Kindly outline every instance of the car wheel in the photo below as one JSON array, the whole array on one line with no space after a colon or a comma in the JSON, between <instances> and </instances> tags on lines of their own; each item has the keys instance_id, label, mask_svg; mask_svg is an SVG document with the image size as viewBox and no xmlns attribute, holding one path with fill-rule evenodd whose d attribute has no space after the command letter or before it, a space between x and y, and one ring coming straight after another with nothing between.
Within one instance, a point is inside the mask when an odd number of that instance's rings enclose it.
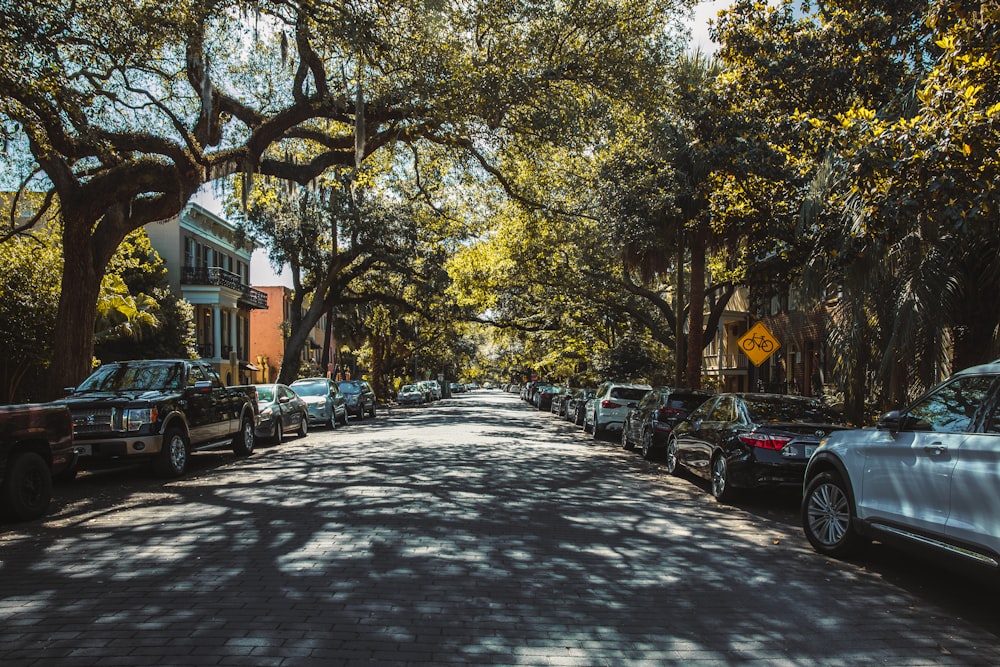
<instances>
[{"instance_id":1,"label":"car wheel","mask_svg":"<svg viewBox=\"0 0 1000 667\"><path fill-rule=\"evenodd\" d=\"M301 417L300 425L298 431L300 437L304 437L308 435L309 423L308 418L308 414L304 412Z\"/></svg>"},{"instance_id":2,"label":"car wheel","mask_svg":"<svg viewBox=\"0 0 1000 667\"><path fill-rule=\"evenodd\" d=\"M816 551L829 556L839 558L847 556L856 551L863 542L863 538L854 530L855 513L845 484L839 475L825 471L813 478L806 487L801 508L801 520L806 537Z\"/></svg>"},{"instance_id":3,"label":"car wheel","mask_svg":"<svg viewBox=\"0 0 1000 667\"><path fill-rule=\"evenodd\" d=\"M603 434L603 430L597 421L596 415L593 423L591 432L594 440L602 439L601 438Z\"/></svg>"},{"instance_id":4,"label":"car wheel","mask_svg":"<svg viewBox=\"0 0 1000 667\"><path fill-rule=\"evenodd\" d=\"M342 418L340 421L343 426L349 426L348 415L346 408L345 409Z\"/></svg>"},{"instance_id":5,"label":"car wheel","mask_svg":"<svg viewBox=\"0 0 1000 667\"><path fill-rule=\"evenodd\" d=\"M678 468L677 447L677 443L676 438L671 437L667 443L665 457L666 457L665 466L666 469L669 474L676 474Z\"/></svg>"},{"instance_id":6,"label":"car wheel","mask_svg":"<svg viewBox=\"0 0 1000 667\"><path fill-rule=\"evenodd\" d=\"M255 444L255 431L253 423L249 418L245 418L241 421L240 430L233 439L232 448L234 453L239 456L248 456L253 453Z\"/></svg>"},{"instance_id":7,"label":"car wheel","mask_svg":"<svg viewBox=\"0 0 1000 667\"><path fill-rule=\"evenodd\" d=\"M730 483L730 478L727 459L721 454L716 454L712 460L711 467L711 494L719 501L727 501L732 498L733 492Z\"/></svg>"},{"instance_id":8,"label":"car wheel","mask_svg":"<svg viewBox=\"0 0 1000 667\"><path fill-rule=\"evenodd\" d=\"M280 420L276 422L273 440L274 445L281 445L283 441L283 429Z\"/></svg>"},{"instance_id":9,"label":"car wheel","mask_svg":"<svg viewBox=\"0 0 1000 667\"><path fill-rule=\"evenodd\" d=\"M365 416L365 412L363 404L359 404L357 411L357 417L359 421L363 421Z\"/></svg>"},{"instance_id":10,"label":"car wheel","mask_svg":"<svg viewBox=\"0 0 1000 667\"><path fill-rule=\"evenodd\" d=\"M624 423L622 431L621 444L623 449L628 450L634 449L634 445L629 441L628 434L628 425Z\"/></svg>"},{"instance_id":11,"label":"car wheel","mask_svg":"<svg viewBox=\"0 0 1000 667\"><path fill-rule=\"evenodd\" d=\"M20 521L41 517L47 512L51 498L52 482L50 470L45 460L38 453L28 451L17 455L9 462L3 485L3 506L5 511L12 519Z\"/></svg>"},{"instance_id":12,"label":"car wheel","mask_svg":"<svg viewBox=\"0 0 1000 667\"><path fill-rule=\"evenodd\" d=\"M161 450L154 461L154 473L160 477L179 477L185 472L189 455L189 449L186 434L179 428L175 426L167 429L164 434Z\"/></svg>"},{"instance_id":13,"label":"car wheel","mask_svg":"<svg viewBox=\"0 0 1000 667\"><path fill-rule=\"evenodd\" d=\"M655 454L655 451L653 447L652 434L651 430L648 428L644 428L642 434L642 457L646 460L652 460Z\"/></svg>"},{"instance_id":14,"label":"car wheel","mask_svg":"<svg viewBox=\"0 0 1000 667\"><path fill-rule=\"evenodd\" d=\"M583 426L585 425L583 413L578 410L574 417L574 421L575 425L579 426Z\"/></svg>"},{"instance_id":15,"label":"car wheel","mask_svg":"<svg viewBox=\"0 0 1000 667\"><path fill-rule=\"evenodd\" d=\"M374 402L373 402L371 406L370 413L369 413L372 419L376 418L376 406Z\"/></svg>"}]
</instances>

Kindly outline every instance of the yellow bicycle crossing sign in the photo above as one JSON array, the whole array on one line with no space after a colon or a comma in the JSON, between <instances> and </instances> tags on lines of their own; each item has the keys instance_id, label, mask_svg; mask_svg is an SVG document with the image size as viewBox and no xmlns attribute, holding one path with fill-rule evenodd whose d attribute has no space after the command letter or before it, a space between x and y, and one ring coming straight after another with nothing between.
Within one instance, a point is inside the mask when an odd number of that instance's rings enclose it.
<instances>
[{"instance_id":1,"label":"yellow bicycle crossing sign","mask_svg":"<svg viewBox=\"0 0 1000 667\"><path fill-rule=\"evenodd\" d=\"M738 341L739 348L743 351L755 366L759 366L771 356L781 345L763 323L758 322L745 333Z\"/></svg>"}]
</instances>

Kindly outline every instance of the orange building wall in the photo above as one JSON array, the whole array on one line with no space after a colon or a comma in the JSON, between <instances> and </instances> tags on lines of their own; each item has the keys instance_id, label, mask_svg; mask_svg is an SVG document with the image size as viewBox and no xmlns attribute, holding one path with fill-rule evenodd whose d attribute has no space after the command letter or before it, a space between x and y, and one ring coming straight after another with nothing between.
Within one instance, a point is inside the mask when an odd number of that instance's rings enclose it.
<instances>
[{"instance_id":1,"label":"orange building wall","mask_svg":"<svg viewBox=\"0 0 1000 667\"><path fill-rule=\"evenodd\" d=\"M254 310L250 313L250 361L261 369L254 374L254 383L266 383L275 382L280 371L284 350L284 339L282 331L282 324L285 320L286 305L291 300L291 290L284 286L253 286L257 289L266 293L268 300L268 309Z\"/></svg>"}]
</instances>

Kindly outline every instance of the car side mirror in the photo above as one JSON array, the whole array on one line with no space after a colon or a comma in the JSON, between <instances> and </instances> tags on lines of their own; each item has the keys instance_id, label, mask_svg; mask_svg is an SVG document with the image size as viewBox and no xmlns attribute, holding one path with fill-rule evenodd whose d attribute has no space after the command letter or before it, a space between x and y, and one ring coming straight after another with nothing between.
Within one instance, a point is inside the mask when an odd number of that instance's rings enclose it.
<instances>
[{"instance_id":1,"label":"car side mirror","mask_svg":"<svg viewBox=\"0 0 1000 667\"><path fill-rule=\"evenodd\" d=\"M904 419L898 410L893 410L882 415L877 422L876 427L879 430L885 430L895 432L900 431L904 421Z\"/></svg>"}]
</instances>

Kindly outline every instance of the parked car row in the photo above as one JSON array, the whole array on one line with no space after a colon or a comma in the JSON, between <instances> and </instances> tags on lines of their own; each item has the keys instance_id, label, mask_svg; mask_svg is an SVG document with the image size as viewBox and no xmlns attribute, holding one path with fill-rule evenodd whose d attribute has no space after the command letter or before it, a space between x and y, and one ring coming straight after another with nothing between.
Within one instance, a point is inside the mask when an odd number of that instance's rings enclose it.
<instances>
[{"instance_id":1,"label":"parked car row","mask_svg":"<svg viewBox=\"0 0 1000 667\"><path fill-rule=\"evenodd\" d=\"M608 382L593 391L529 383L518 390L525 401L584 427L596 437L607 431L620 429L622 448L640 447L644 459L662 455L667 473L676 474L683 469L708 481L709 492L722 502L731 499L739 489L789 485L802 489L801 521L806 537L817 552L838 558L851 555L867 542L877 540L924 552L946 555L954 560L1000 571L1000 444L1000 361L960 371L903 409L886 413L873 428L852 428L840 414L812 398L762 393L719 393Z\"/></svg>"}]
</instances>

